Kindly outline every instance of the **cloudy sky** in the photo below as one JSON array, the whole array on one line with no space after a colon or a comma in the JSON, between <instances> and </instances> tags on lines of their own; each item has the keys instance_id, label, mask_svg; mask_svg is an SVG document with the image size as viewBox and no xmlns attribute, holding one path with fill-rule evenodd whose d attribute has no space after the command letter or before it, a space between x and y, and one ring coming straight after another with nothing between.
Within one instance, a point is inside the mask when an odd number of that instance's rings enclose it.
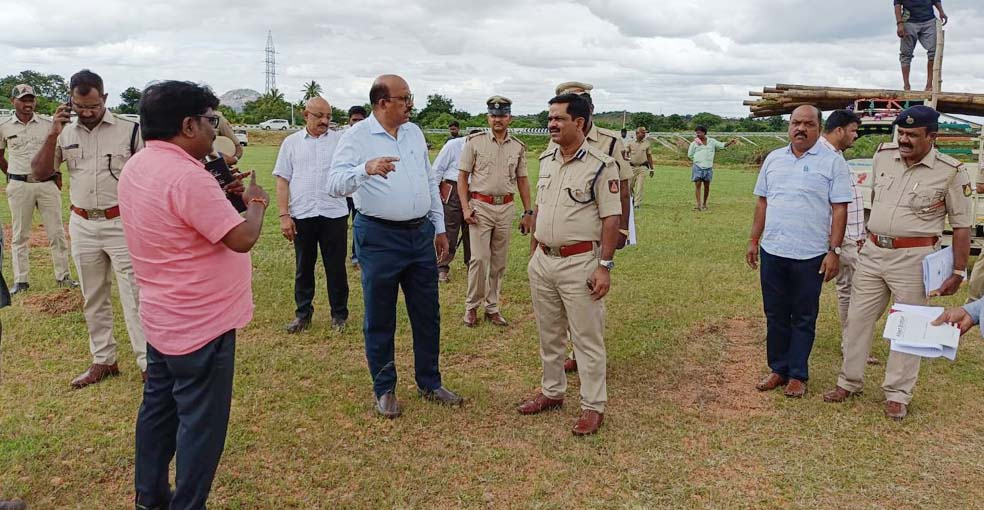
<instances>
[{"instance_id":1,"label":"cloudy sky","mask_svg":"<svg viewBox=\"0 0 984 510\"><path fill-rule=\"evenodd\" d=\"M182 79L208 83L220 94L234 88L264 89L264 49L268 30L272 30L278 53L278 87L291 100L300 99L302 84L316 79L331 103L342 108L366 102L371 81L379 73L396 73L406 77L422 108L426 94L439 93L451 97L458 108L479 113L488 95L501 94L514 100L514 114L543 111L556 83L575 79L595 84L598 111L649 111L662 114L709 112L731 116L746 115L747 92L777 83L901 88L892 3L888 0L553 0L519 1L441 0L290 2L251 0L176 1L152 3L115 0L88 0L84 2L0 0L5 26L0 32L0 76L28 69L67 76L85 66L103 75L113 105L123 89L158 79ZM984 93L984 3L979 0L943 0L948 16L944 90ZM924 51L919 48L912 82L917 87L924 78Z\"/></svg>"}]
</instances>

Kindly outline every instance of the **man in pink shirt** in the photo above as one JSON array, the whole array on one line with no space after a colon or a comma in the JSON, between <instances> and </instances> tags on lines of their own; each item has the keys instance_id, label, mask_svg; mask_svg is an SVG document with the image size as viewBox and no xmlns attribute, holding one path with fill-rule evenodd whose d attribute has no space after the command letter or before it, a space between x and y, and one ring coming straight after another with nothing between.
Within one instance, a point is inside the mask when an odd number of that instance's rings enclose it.
<instances>
[{"instance_id":1,"label":"man in pink shirt","mask_svg":"<svg viewBox=\"0 0 984 510\"><path fill-rule=\"evenodd\" d=\"M199 160L210 153L219 117L214 110L220 103L208 88L186 82L168 81L150 85L143 93L140 106L141 130L147 147L126 163L119 181L120 206L125 235L141 295L140 317L148 343L147 380L136 426L135 500L138 509L204 509L224 445L231 402L236 331L252 319L251 262L248 252L258 240L269 195L255 183L255 175L242 196L248 207L243 219L227 199L226 192L244 192L238 181L224 191ZM168 468L172 457L176 457L175 492L169 491Z\"/></svg>"}]
</instances>

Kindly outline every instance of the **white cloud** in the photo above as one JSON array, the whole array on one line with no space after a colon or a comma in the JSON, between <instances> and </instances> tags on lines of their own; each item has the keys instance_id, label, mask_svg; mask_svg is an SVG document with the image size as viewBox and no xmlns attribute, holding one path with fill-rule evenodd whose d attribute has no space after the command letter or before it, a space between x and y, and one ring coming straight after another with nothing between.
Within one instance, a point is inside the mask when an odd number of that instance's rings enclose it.
<instances>
[{"instance_id":1,"label":"white cloud","mask_svg":"<svg viewBox=\"0 0 984 510\"><path fill-rule=\"evenodd\" d=\"M272 29L278 52L278 86L290 100L299 99L304 82L318 80L330 102L342 108L366 102L370 83L376 75L390 72L405 76L420 99L437 92L451 97L458 108L479 113L488 95L501 94L513 98L516 113L533 113L544 109L556 83L576 79L595 84L598 109L685 113L707 111L727 115L747 115L741 104L748 91L781 82L839 86L899 87L897 42L890 3L858 0L661 0L559 0L527 1L433 0L326 2L314 8L310 4L256 0L178 1L152 4L107 0L71 4L60 0L37 0L4 4L5 29L0 32L1 75L28 69L68 76L84 66L102 74L112 99L129 86L141 87L152 80L173 78L207 82L218 92L245 87L261 90L264 83L264 48L267 31ZM978 0L944 0L950 21L944 67L946 90L984 92L984 78L977 71L984 67L982 26L984 10ZM923 79L917 67L913 80Z\"/></svg>"}]
</instances>

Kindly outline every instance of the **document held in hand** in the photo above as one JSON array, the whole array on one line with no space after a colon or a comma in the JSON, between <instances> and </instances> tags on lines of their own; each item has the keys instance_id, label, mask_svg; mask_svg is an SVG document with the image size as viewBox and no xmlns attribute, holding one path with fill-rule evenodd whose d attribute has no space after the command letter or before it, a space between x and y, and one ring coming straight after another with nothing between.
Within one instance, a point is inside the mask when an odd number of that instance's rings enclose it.
<instances>
[{"instance_id":1,"label":"document held in hand","mask_svg":"<svg viewBox=\"0 0 984 510\"><path fill-rule=\"evenodd\" d=\"M948 324L937 326L931 324L945 309L941 307L929 307L898 304L894 304L891 309L885 327L883 336L891 341L891 350L915 355L927 358L944 357L954 361L959 344L960 332L958 327Z\"/></svg>"},{"instance_id":2,"label":"document held in hand","mask_svg":"<svg viewBox=\"0 0 984 510\"><path fill-rule=\"evenodd\" d=\"M943 284L945 280L953 274L953 251L951 246L946 248L932 253L926 256L923 260L923 276L925 291L927 296L932 292L939 289Z\"/></svg>"}]
</instances>

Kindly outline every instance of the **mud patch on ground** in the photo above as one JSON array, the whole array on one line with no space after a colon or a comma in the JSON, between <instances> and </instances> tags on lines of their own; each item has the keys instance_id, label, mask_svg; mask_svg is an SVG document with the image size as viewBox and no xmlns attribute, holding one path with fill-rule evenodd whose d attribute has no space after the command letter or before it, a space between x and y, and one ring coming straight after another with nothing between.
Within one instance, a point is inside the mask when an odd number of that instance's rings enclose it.
<instances>
[{"instance_id":1,"label":"mud patch on ground","mask_svg":"<svg viewBox=\"0 0 984 510\"><path fill-rule=\"evenodd\" d=\"M28 242L30 248L45 247L49 246L49 239L43 226L44 225L34 225ZM9 254L12 244L12 230L10 225L3 226L4 246ZM69 238L68 234L67 223L64 227L66 240Z\"/></svg>"},{"instance_id":2,"label":"mud patch on ground","mask_svg":"<svg viewBox=\"0 0 984 510\"><path fill-rule=\"evenodd\" d=\"M688 353L680 382L672 392L672 398L681 406L725 417L746 417L763 413L769 406L768 396L755 390L754 385L763 374L763 366L765 353L761 322L743 317L734 317L710 323L700 323L694 326L688 340Z\"/></svg>"},{"instance_id":3,"label":"mud patch on ground","mask_svg":"<svg viewBox=\"0 0 984 510\"><path fill-rule=\"evenodd\" d=\"M23 305L30 310L41 313L54 316L62 315L71 312L81 312L83 308L83 299L81 293L76 289L60 289L49 293L28 295L23 299Z\"/></svg>"}]
</instances>

